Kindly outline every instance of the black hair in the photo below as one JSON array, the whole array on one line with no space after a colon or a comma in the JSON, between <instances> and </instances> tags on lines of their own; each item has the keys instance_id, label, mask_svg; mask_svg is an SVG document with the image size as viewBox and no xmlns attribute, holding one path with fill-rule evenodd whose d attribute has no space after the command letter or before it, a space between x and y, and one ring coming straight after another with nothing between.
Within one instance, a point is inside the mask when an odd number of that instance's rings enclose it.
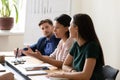
<instances>
[{"instance_id":1,"label":"black hair","mask_svg":"<svg viewBox=\"0 0 120 80\"><path fill-rule=\"evenodd\" d=\"M60 15L60 16L55 18L55 22L56 21L61 24L65 27L69 27L70 25L71 17L70 16L66 14L64 14ZM67 39L69 36L69 32L70 31L66 32Z\"/></svg>"},{"instance_id":2,"label":"black hair","mask_svg":"<svg viewBox=\"0 0 120 80\"><path fill-rule=\"evenodd\" d=\"M100 45L102 56L101 55L102 59L103 66L104 64L104 58L102 49L100 43L96 34L92 20L89 15L85 14L77 14L73 16L73 24L77 25L78 27L78 33L79 37L83 38L84 40L88 42L89 41L95 41L99 44L97 45Z\"/></svg>"}]
</instances>

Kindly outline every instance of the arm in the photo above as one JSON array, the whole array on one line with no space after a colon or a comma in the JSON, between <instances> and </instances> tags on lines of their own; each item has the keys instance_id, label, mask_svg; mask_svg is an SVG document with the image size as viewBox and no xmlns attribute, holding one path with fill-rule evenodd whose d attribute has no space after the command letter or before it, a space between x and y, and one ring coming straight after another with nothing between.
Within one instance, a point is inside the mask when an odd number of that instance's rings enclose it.
<instances>
[{"instance_id":1,"label":"arm","mask_svg":"<svg viewBox=\"0 0 120 80\"><path fill-rule=\"evenodd\" d=\"M73 58L70 54L68 54L63 64L62 69L67 72L70 72L74 69L70 66L72 66Z\"/></svg>"},{"instance_id":2,"label":"arm","mask_svg":"<svg viewBox=\"0 0 120 80\"><path fill-rule=\"evenodd\" d=\"M29 47L32 49L35 53L36 48L37 49L36 45L37 47L37 44L34 44ZM24 47L23 50L25 49Z\"/></svg>"},{"instance_id":3,"label":"arm","mask_svg":"<svg viewBox=\"0 0 120 80\"><path fill-rule=\"evenodd\" d=\"M59 61L48 56L42 56L37 58L45 62L55 66L59 68L63 68L62 67L63 62L61 61Z\"/></svg>"},{"instance_id":4,"label":"arm","mask_svg":"<svg viewBox=\"0 0 120 80\"><path fill-rule=\"evenodd\" d=\"M45 38L46 37L42 37L38 39L40 40L36 41L38 42L34 44L29 46L32 50L34 52L37 50L41 51L40 50L42 45L43 46ZM29 49L26 47L22 49L25 50L25 51ZM23 52L21 56L24 56L24 54ZM38 47L39 47L39 48L38 49Z\"/></svg>"},{"instance_id":5,"label":"arm","mask_svg":"<svg viewBox=\"0 0 120 80\"><path fill-rule=\"evenodd\" d=\"M97 59L89 58L87 60L86 58L85 64L83 70L83 71L79 72L67 73L63 75L66 77L72 79L77 79L86 80L90 80L91 77L95 66L96 60Z\"/></svg>"},{"instance_id":6,"label":"arm","mask_svg":"<svg viewBox=\"0 0 120 80\"><path fill-rule=\"evenodd\" d=\"M84 69L83 67L83 71L79 72L71 72L73 73L69 72L57 73L53 74L49 74L48 77L50 76L53 77L59 77L71 79L78 80L78 79L81 80L90 80L92 73L94 69L96 63L96 59L92 58L88 58L87 60L86 58Z\"/></svg>"},{"instance_id":7,"label":"arm","mask_svg":"<svg viewBox=\"0 0 120 80\"><path fill-rule=\"evenodd\" d=\"M43 37L39 38L39 40L37 41L38 42L30 46L30 47L35 53L36 49L39 50L38 47L41 49L42 48L40 47L45 45L45 39L47 38Z\"/></svg>"},{"instance_id":8,"label":"arm","mask_svg":"<svg viewBox=\"0 0 120 80\"><path fill-rule=\"evenodd\" d=\"M38 51L37 54L40 54L38 56L36 56L38 59L43 61L59 68L62 68L63 61L56 60L55 58L49 56L41 55L41 53ZM56 50L53 52L56 53ZM53 53L52 53L53 54ZM39 56L40 55L40 56Z\"/></svg>"},{"instance_id":9,"label":"arm","mask_svg":"<svg viewBox=\"0 0 120 80\"><path fill-rule=\"evenodd\" d=\"M45 62L55 66L61 68L63 63L62 61L55 60L55 59L48 56L46 56L42 55L39 51L33 52L31 48L28 46L27 48L29 49L26 51L23 50L23 52L22 50L23 54L33 57L34 57Z\"/></svg>"},{"instance_id":10,"label":"arm","mask_svg":"<svg viewBox=\"0 0 120 80\"><path fill-rule=\"evenodd\" d=\"M17 56L20 57L21 56L25 56L23 52L22 54L22 51L25 50L25 51L29 49L26 47L22 49L19 49L18 54ZM33 50L31 51L34 51L36 50L36 45L38 44L35 44L29 47ZM14 49L14 55L16 55L17 49Z\"/></svg>"}]
</instances>

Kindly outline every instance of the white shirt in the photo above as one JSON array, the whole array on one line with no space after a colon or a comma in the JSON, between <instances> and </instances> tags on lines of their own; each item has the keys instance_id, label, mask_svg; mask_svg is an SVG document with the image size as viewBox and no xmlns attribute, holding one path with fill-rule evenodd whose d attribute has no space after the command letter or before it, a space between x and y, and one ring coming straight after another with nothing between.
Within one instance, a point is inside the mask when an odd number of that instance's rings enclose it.
<instances>
[{"instance_id":1,"label":"white shirt","mask_svg":"<svg viewBox=\"0 0 120 80\"><path fill-rule=\"evenodd\" d=\"M60 61L64 61L67 55L68 54L71 47L74 41L72 38L69 38L65 41L67 42L63 42L61 39L56 49L55 50L50 56L51 57L55 59Z\"/></svg>"}]
</instances>

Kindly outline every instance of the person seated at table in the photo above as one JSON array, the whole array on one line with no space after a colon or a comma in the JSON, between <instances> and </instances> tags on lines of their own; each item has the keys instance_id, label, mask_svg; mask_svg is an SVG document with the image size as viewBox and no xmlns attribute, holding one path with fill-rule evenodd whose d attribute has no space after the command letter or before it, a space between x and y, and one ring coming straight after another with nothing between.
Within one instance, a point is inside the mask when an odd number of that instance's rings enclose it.
<instances>
[{"instance_id":1,"label":"person seated at table","mask_svg":"<svg viewBox=\"0 0 120 80\"><path fill-rule=\"evenodd\" d=\"M0 75L0 80L14 80L14 74L10 72L5 73L1 74Z\"/></svg>"},{"instance_id":2,"label":"person seated at table","mask_svg":"<svg viewBox=\"0 0 120 80\"><path fill-rule=\"evenodd\" d=\"M48 77L59 77L66 78L74 80L105 80L103 75L102 72L102 66L104 65L104 61L103 52L99 41L97 37L96 32L95 32L93 23L89 15L85 14L78 14L74 15L72 20L71 23L69 30L70 32L70 37L74 38L76 41L72 47L69 54L68 55L65 60L63 64L63 65L62 69L67 72L59 73L57 73L49 74Z\"/></svg>"},{"instance_id":3,"label":"person seated at table","mask_svg":"<svg viewBox=\"0 0 120 80\"><path fill-rule=\"evenodd\" d=\"M42 32L44 36L45 37L40 37L37 43L34 44L29 47L33 50L32 51L36 52L34 51L36 50L40 51L42 55L48 55L49 56L53 51L54 53L54 51L56 48L60 40L59 38L56 38L53 32L53 27L54 29L52 21L49 19L43 19L45 20L41 20L39 24L39 28L40 27ZM19 50L19 52L18 56L20 56L21 55L21 50ZM16 53L16 48L14 51L15 55ZM23 48L23 50L27 49L28 48ZM22 56L23 55L25 54L22 54Z\"/></svg>"},{"instance_id":4,"label":"person seated at table","mask_svg":"<svg viewBox=\"0 0 120 80\"><path fill-rule=\"evenodd\" d=\"M61 39L57 47L53 53L49 56L45 56L40 54L42 53L38 51L34 52L32 50L29 46L27 51L22 50L24 51L22 52L26 55L28 55L36 58L45 62L53 65L59 68L61 68L64 60L65 60L66 57L69 52L69 50L71 46L74 41L72 38L69 38L69 31L68 29L70 25L71 18L70 16L66 14L63 14L61 15L55 19L54 29L54 33L56 37L57 38L61 38Z\"/></svg>"}]
</instances>

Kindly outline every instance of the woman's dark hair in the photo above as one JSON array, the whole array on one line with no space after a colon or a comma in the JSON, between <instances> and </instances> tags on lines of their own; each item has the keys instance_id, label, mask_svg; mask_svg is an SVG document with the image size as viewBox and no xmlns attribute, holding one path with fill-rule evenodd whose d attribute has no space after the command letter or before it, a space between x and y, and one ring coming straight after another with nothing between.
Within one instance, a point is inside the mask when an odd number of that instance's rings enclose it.
<instances>
[{"instance_id":1,"label":"woman's dark hair","mask_svg":"<svg viewBox=\"0 0 120 80\"><path fill-rule=\"evenodd\" d=\"M56 21L65 27L69 27L70 25L71 17L70 16L66 14L64 14L60 15L60 16L55 18L55 22ZM69 35L69 32L70 31L66 32L66 36L68 39Z\"/></svg>"},{"instance_id":2,"label":"woman's dark hair","mask_svg":"<svg viewBox=\"0 0 120 80\"><path fill-rule=\"evenodd\" d=\"M95 31L93 23L90 17L91 16L89 16L86 14L77 14L73 16L73 24L77 25L78 27L78 33L79 37L80 37L87 41L87 42L90 41L96 41L100 46L102 54L101 58L102 57L103 66L104 64L104 58L102 48L99 41Z\"/></svg>"},{"instance_id":3,"label":"woman's dark hair","mask_svg":"<svg viewBox=\"0 0 120 80\"><path fill-rule=\"evenodd\" d=\"M45 20L41 20L38 25L41 26L42 24L47 23L51 25L53 25L52 21L49 19L43 19Z\"/></svg>"}]
</instances>

